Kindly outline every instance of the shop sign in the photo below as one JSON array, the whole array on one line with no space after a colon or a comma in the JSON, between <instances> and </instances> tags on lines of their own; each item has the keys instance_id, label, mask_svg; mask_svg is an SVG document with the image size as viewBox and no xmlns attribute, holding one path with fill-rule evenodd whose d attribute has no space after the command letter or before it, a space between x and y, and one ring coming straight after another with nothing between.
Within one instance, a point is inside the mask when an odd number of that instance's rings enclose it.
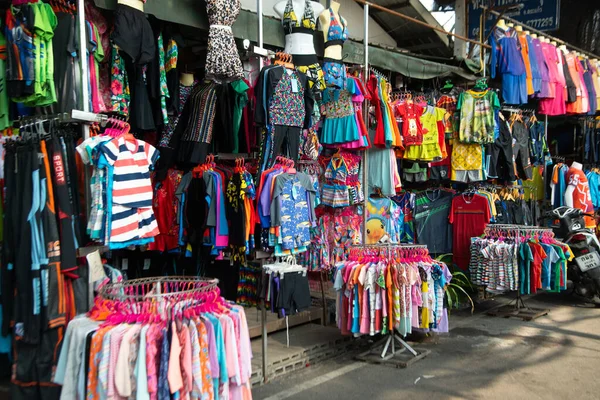
<instances>
[{"instance_id":1,"label":"shop sign","mask_svg":"<svg viewBox=\"0 0 600 400\"><path fill-rule=\"evenodd\" d=\"M485 0L467 0L468 4L468 11L469 37L474 38L479 38L480 18L483 11L481 5L490 7L490 3L494 4L495 9L499 12L498 8L514 6L521 6L517 9L512 9L504 13L506 16L521 22L535 29L543 31L553 31L559 29L560 4L560 0L497 0L493 1ZM486 36L498 16L493 14L489 13L485 25Z\"/></svg>"}]
</instances>

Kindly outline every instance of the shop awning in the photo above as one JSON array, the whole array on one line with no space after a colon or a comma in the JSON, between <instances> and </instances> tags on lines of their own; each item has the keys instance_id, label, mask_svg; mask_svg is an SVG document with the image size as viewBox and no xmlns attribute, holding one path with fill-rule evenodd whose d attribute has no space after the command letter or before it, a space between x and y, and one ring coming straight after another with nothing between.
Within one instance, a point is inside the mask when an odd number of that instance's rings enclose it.
<instances>
[{"instance_id":1,"label":"shop awning","mask_svg":"<svg viewBox=\"0 0 600 400\"><path fill-rule=\"evenodd\" d=\"M409 77L420 79L431 79L437 77L457 76L467 80L477 80L476 76L462 68L426 60L411 56L394 49L386 49L369 45L369 63L375 67L393 71ZM145 3L145 12L151 14L164 21L190 26L204 30L208 30L209 26L205 9L197 0L153 0ZM257 42L257 14L253 12L242 10L233 27L233 35L239 39L248 39L253 42ZM263 34L265 46L284 48L285 40L280 21L272 18L263 17ZM349 39L344 46L345 61L349 63L364 64L364 44ZM117 0L94 0L97 6L104 9L112 10L116 8ZM322 35L317 35L317 53L322 55L323 43Z\"/></svg>"}]
</instances>

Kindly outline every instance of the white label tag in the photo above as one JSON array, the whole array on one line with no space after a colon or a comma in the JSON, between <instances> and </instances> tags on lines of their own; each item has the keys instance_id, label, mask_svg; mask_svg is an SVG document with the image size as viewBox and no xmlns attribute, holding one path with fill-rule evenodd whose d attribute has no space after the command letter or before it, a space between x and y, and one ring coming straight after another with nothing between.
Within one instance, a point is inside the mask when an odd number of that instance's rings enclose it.
<instances>
[{"instance_id":1,"label":"white label tag","mask_svg":"<svg viewBox=\"0 0 600 400\"><path fill-rule=\"evenodd\" d=\"M292 91L293 93L297 93L299 91L298 86L298 80L294 78L292 78L291 81Z\"/></svg>"},{"instance_id":2,"label":"white label tag","mask_svg":"<svg viewBox=\"0 0 600 400\"><path fill-rule=\"evenodd\" d=\"M144 259L144 263L143 270L148 270L150 269L151 261L150 259Z\"/></svg>"},{"instance_id":3,"label":"white label tag","mask_svg":"<svg viewBox=\"0 0 600 400\"><path fill-rule=\"evenodd\" d=\"M128 259L126 258L124 259L122 259L122 263L121 268L122 271L127 271L128 269Z\"/></svg>"},{"instance_id":4,"label":"white label tag","mask_svg":"<svg viewBox=\"0 0 600 400\"><path fill-rule=\"evenodd\" d=\"M95 249L95 251L91 253L86 256L89 268L89 282L95 282L103 279L106 277L99 251Z\"/></svg>"}]
</instances>

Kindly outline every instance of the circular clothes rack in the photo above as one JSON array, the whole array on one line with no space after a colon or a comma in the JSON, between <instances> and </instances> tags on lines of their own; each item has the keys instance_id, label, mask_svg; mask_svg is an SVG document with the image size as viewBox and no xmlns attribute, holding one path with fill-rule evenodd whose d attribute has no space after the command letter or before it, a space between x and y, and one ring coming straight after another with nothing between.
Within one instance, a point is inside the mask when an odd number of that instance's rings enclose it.
<instances>
[{"instance_id":1,"label":"circular clothes rack","mask_svg":"<svg viewBox=\"0 0 600 400\"><path fill-rule=\"evenodd\" d=\"M218 279L212 279L199 277L181 276L169 276L167 277L158 277L142 278L107 284L99 289L98 296L108 300L135 301L160 298L163 299L176 298L181 299L188 295L197 294L203 292L208 293L217 289Z\"/></svg>"}]
</instances>

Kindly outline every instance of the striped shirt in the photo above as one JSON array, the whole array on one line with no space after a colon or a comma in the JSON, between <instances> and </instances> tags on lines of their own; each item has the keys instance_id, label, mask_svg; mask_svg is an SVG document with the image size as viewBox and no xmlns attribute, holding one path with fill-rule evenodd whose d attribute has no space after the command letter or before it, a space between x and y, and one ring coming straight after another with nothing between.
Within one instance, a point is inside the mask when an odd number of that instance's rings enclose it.
<instances>
[{"instance_id":1,"label":"striped shirt","mask_svg":"<svg viewBox=\"0 0 600 400\"><path fill-rule=\"evenodd\" d=\"M117 204L125 207L137 208L142 207L152 207L152 189L150 177L150 170L157 160L159 155L155 148L147 143L140 140L128 141L122 136L104 144L103 148L108 164L113 166L113 183L112 192L113 204Z\"/></svg>"}]
</instances>

